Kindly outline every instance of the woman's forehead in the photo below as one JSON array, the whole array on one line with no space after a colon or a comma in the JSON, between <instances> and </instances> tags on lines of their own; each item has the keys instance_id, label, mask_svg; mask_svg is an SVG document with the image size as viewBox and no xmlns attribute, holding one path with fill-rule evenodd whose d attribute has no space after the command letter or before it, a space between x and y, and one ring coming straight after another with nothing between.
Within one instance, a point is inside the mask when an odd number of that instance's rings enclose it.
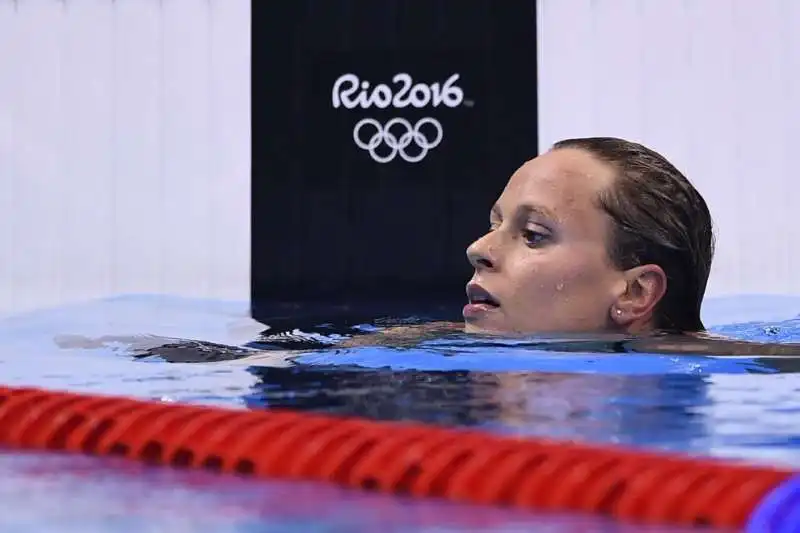
<instances>
[{"instance_id":1,"label":"woman's forehead","mask_svg":"<svg viewBox=\"0 0 800 533\"><path fill-rule=\"evenodd\" d=\"M584 151L571 149L562 149L548 152L527 162L514 173L508 183L499 202L501 209L516 209L520 205L536 205L553 212L558 216L563 216L572 211L586 209L597 205L598 194L612 184L614 179L614 172L612 168Z\"/></svg>"}]
</instances>

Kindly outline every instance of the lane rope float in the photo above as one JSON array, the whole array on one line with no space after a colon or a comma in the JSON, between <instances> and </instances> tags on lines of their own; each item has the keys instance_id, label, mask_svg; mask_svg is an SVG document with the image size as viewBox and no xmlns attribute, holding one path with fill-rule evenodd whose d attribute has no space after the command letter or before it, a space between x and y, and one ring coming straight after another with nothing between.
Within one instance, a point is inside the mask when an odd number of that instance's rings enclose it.
<instances>
[{"instance_id":1,"label":"lane rope float","mask_svg":"<svg viewBox=\"0 0 800 533\"><path fill-rule=\"evenodd\" d=\"M633 522L737 528L757 532L797 531L800 511L800 478L794 470L638 450L535 439L503 437L476 431L284 411L252 411L25 388L0 387L0 446L21 450L46 450L106 456L118 456L146 463L276 479L314 480L354 488L413 496L444 498L456 502L509 506L534 510L601 514Z\"/></svg>"}]
</instances>

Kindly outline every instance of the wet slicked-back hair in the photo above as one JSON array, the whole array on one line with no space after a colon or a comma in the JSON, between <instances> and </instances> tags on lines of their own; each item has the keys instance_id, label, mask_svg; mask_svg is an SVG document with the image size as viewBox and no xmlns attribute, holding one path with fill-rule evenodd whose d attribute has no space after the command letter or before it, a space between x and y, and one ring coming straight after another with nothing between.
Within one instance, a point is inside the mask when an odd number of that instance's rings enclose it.
<instances>
[{"instance_id":1,"label":"wet slicked-back hair","mask_svg":"<svg viewBox=\"0 0 800 533\"><path fill-rule=\"evenodd\" d=\"M705 200L684 175L663 156L643 145L617 138L595 137L562 140L554 144L553 150L569 148L583 150L616 169L617 177L613 185L601 193L598 199L601 207L614 220L609 246L609 257L620 270L646 264L657 264L663 269L667 277L666 293L655 309L655 327L663 330L682 332L702 331L704 327L700 314L710 272L715 247L712 219Z\"/></svg>"}]
</instances>

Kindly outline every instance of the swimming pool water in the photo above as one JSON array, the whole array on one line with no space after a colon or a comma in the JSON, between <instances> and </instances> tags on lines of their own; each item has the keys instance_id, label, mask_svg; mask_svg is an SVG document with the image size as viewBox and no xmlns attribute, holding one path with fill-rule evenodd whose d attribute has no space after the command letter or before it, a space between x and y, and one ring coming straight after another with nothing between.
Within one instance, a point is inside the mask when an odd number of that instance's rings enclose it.
<instances>
[{"instance_id":1,"label":"swimming pool water","mask_svg":"<svg viewBox=\"0 0 800 533\"><path fill-rule=\"evenodd\" d=\"M281 407L386 420L410 420L510 434L537 435L800 466L800 380L796 365L762 359L541 351L523 342L477 342L459 337L428 341L410 348L364 347L345 350L321 349L302 355L294 364L271 367L231 363L175 364L153 358L133 359L131 343L118 342L90 349L73 347L65 339L107 336L163 336L244 346L264 329L247 318L247 303L144 296L118 298L0 318L0 367L4 383L253 409ZM206 531L517 531L528 530L560 532L679 531L671 528L625 526L594 518L544 515L369 495L315 484L268 483L146 467L115 461L54 455L0 453L0 528L4 531ZM703 317L713 330L741 338L800 343L800 298L765 296L709 300Z\"/></svg>"}]
</instances>

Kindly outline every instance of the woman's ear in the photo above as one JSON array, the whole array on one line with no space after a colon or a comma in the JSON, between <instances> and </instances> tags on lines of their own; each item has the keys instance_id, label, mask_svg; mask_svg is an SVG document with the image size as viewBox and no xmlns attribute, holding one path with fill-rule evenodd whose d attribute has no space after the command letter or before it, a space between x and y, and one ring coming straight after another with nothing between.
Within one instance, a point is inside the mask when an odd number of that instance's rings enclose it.
<instances>
[{"instance_id":1,"label":"woman's ear","mask_svg":"<svg viewBox=\"0 0 800 533\"><path fill-rule=\"evenodd\" d=\"M631 268L625 272L626 286L625 292L619 296L615 305L611 312L611 319L618 325L629 325L633 323L644 324L651 321L655 307L663 297L667 288L667 278L662 268L653 264L649 264Z\"/></svg>"}]
</instances>

